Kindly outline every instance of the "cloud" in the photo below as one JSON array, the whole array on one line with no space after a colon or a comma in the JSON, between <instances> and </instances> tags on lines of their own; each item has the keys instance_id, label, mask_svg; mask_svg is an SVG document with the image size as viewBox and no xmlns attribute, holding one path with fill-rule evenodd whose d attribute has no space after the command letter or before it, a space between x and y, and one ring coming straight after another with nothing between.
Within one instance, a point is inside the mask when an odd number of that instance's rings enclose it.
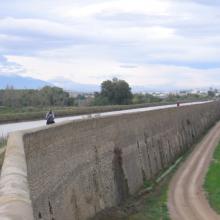
<instances>
[{"instance_id":1,"label":"cloud","mask_svg":"<svg viewBox=\"0 0 220 220\"><path fill-rule=\"evenodd\" d=\"M59 62L52 60L45 60L45 58L36 58L22 57L18 57L8 57L10 61L18 62L27 67L26 74L23 75L29 76L30 74L38 79L40 71L41 75L41 79L48 80L55 78L57 78L62 75L67 79L81 83L95 84L99 84L104 80L116 77L124 79L132 85L143 85L150 88L157 88L159 89L164 88L170 90L176 89L210 87L220 87L220 76L219 74L220 68L202 69L172 65L164 65L152 64L140 65L135 68L121 68L121 63L104 59L100 61L94 58L90 59L85 62L80 59L72 61L63 60Z\"/></svg>"},{"instance_id":2,"label":"cloud","mask_svg":"<svg viewBox=\"0 0 220 220\"><path fill-rule=\"evenodd\" d=\"M68 17L91 17L97 15L95 14L104 13L104 14L114 12L120 11L118 12L133 13L138 13L159 14L166 14L171 4L169 1L163 0L146 1L146 0L129 1L125 0L111 0L109 1L103 1L99 2L95 1L93 3L87 4L83 6L82 5L73 7L72 8L65 5L57 10L57 11L61 16Z\"/></svg>"},{"instance_id":3,"label":"cloud","mask_svg":"<svg viewBox=\"0 0 220 220\"><path fill-rule=\"evenodd\" d=\"M61 24L62 23L55 22L39 19L17 19L10 17L8 17L0 20L0 43L2 46L0 50L6 53L15 54L32 54L39 51L44 50L48 50L50 49L64 47L68 45L83 44L87 44L93 40L93 36L84 33L74 26Z\"/></svg>"},{"instance_id":4,"label":"cloud","mask_svg":"<svg viewBox=\"0 0 220 220\"><path fill-rule=\"evenodd\" d=\"M24 73L25 71L25 70L22 65L20 65L15 62L9 62L5 57L0 55L0 75L8 75L15 74Z\"/></svg>"},{"instance_id":5,"label":"cloud","mask_svg":"<svg viewBox=\"0 0 220 220\"><path fill-rule=\"evenodd\" d=\"M14 67L19 73L46 79L57 77L61 74L67 78L71 78L78 82L97 83L106 78L117 75L137 84L150 83L154 85L162 84L179 85L186 85L193 83L198 85L217 84L216 80L220 80L216 75L219 69L220 45L220 18L219 14L220 4L216 1L188 0L184 1L164 0L156 0L152 1L144 0L89 0L77 1L65 0L61 1L55 0L38 1L34 0L19 0L13 3L9 1L4 1L0 4L3 9L0 13L0 53L10 61L0 64L5 68Z\"/></svg>"},{"instance_id":6,"label":"cloud","mask_svg":"<svg viewBox=\"0 0 220 220\"><path fill-rule=\"evenodd\" d=\"M207 5L209 6L210 5L215 5L213 6L217 5L220 5L220 4L219 0L208 0L210 1L204 0L189 0L187 1L192 1L196 3Z\"/></svg>"}]
</instances>

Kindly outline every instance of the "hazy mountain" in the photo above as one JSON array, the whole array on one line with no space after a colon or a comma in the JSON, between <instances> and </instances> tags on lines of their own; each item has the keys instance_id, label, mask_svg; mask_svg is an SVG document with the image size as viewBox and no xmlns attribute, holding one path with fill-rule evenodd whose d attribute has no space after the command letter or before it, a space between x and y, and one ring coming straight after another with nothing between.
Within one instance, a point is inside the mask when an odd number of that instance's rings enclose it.
<instances>
[{"instance_id":1,"label":"hazy mountain","mask_svg":"<svg viewBox=\"0 0 220 220\"><path fill-rule=\"evenodd\" d=\"M50 84L51 83L66 90L70 90L76 92L98 92L100 91L100 87L99 85L91 84L83 84L72 81L67 79L61 78L55 78L57 79L50 80Z\"/></svg>"},{"instance_id":2,"label":"hazy mountain","mask_svg":"<svg viewBox=\"0 0 220 220\"><path fill-rule=\"evenodd\" d=\"M176 91L181 90L181 89L174 86L171 87L170 85L166 85L164 86L157 87L153 86L131 86L132 90L132 92L136 93L147 92L172 92Z\"/></svg>"},{"instance_id":3,"label":"hazy mountain","mask_svg":"<svg viewBox=\"0 0 220 220\"><path fill-rule=\"evenodd\" d=\"M3 89L7 87L8 86L12 86L17 89L38 89L43 87L47 85L49 85L51 86L52 84L48 82L36 79L29 77L24 77L16 75L0 75L0 89Z\"/></svg>"},{"instance_id":4,"label":"hazy mountain","mask_svg":"<svg viewBox=\"0 0 220 220\"><path fill-rule=\"evenodd\" d=\"M66 90L69 90L77 92L99 92L100 90L100 85L92 84L84 84L75 82L61 77L59 78L55 78L57 79L50 80L51 83ZM155 91L159 91L158 88L143 86L131 86L132 90L132 92L138 93L139 92L144 92ZM161 88L163 89L159 89L160 90L170 90L166 88Z\"/></svg>"},{"instance_id":5,"label":"hazy mountain","mask_svg":"<svg viewBox=\"0 0 220 220\"><path fill-rule=\"evenodd\" d=\"M4 89L8 86L12 86L17 89L38 89L43 87L47 85L52 86L57 86L62 88L65 90L69 90L75 92L90 93L95 92L99 92L100 90L100 85L92 84L86 84L78 83L61 77L49 81L45 81L29 77L24 77L17 75L0 75L0 89ZM144 92L165 92L178 91L185 88L178 88L173 85L172 84L172 88L170 85L166 85L158 87L147 85L149 86L136 86L132 85L131 87L133 93Z\"/></svg>"}]
</instances>

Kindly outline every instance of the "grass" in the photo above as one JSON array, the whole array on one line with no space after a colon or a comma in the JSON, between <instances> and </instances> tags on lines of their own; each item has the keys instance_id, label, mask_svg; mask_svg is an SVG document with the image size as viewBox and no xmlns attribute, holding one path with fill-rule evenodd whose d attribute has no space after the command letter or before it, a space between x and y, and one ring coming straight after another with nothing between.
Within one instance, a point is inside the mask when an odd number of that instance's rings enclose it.
<instances>
[{"instance_id":1,"label":"grass","mask_svg":"<svg viewBox=\"0 0 220 220\"><path fill-rule=\"evenodd\" d=\"M167 205L167 196L168 186L169 180L167 180L156 188L154 191L149 194L145 200L144 209L139 212L128 217L128 220L170 220Z\"/></svg>"},{"instance_id":2,"label":"grass","mask_svg":"<svg viewBox=\"0 0 220 220\"><path fill-rule=\"evenodd\" d=\"M171 166L156 179L154 183L146 182L148 183L143 185L146 187L152 187L153 190L147 196L145 200L143 208L139 212L128 217L128 220L170 220L169 216L167 204L168 198L168 189L169 183L179 164L188 154L188 153L181 157Z\"/></svg>"},{"instance_id":3,"label":"grass","mask_svg":"<svg viewBox=\"0 0 220 220\"><path fill-rule=\"evenodd\" d=\"M205 192L206 190L207 197L211 206L216 212L220 214L220 143L219 143L215 150L214 154L213 155L213 159L210 165L205 179L204 186Z\"/></svg>"}]
</instances>

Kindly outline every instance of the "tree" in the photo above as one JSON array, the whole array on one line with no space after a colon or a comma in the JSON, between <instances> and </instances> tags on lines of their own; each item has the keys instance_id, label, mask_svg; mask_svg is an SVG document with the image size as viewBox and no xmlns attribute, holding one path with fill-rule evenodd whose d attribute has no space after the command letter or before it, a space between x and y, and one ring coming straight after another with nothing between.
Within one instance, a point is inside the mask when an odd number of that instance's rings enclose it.
<instances>
[{"instance_id":1,"label":"tree","mask_svg":"<svg viewBox=\"0 0 220 220\"><path fill-rule=\"evenodd\" d=\"M146 102L145 97L144 95L139 93L140 94L134 94L133 97L133 101L132 99L133 104L138 104L145 103Z\"/></svg>"},{"instance_id":2,"label":"tree","mask_svg":"<svg viewBox=\"0 0 220 220\"><path fill-rule=\"evenodd\" d=\"M137 93L139 94L134 94L133 97L133 101L132 99L133 104L149 103L161 102L163 100L160 98L147 93L143 95L144 94Z\"/></svg>"},{"instance_id":3,"label":"tree","mask_svg":"<svg viewBox=\"0 0 220 220\"><path fill-rule=\"evenodd\" d=\"M75 104L75 99L69 96L69 93L65 92L62 88L46 86L39 90L27 89L15 89L12 87L7 86L5 90L0 90L0 106L3 106L15 108L25 107L44 106L71 106Z\"/></svg>"},{"instance_id":4,"label":"tree","mask_svg":"<svg viewBox=\"0 0 220 220\"><path fill-rule=\"evenodd\" d=\"M214 97L215 96L215 92L211 90L208 91L208 96L210 97Z\"/></svg>"},{"instance_id":5,"label":"tree","mask_svg":"<svg viewBox=\"0 0 220 220\"><path fill-rule=\"evenodd\" d=\"M100 93L96 92L94 93L95 97L92 102L91 105L98 106L110 105L109 104L109 102L107 98L102 96Z\"/></svg>"},{"instance_id":6,"label":"tree","mask_svg":"<svg viewBox=\"0 0 220 220\"><path fill-rule=\"evenodd\" d=\"M50 106L64 106L68 104L69 94L61 89L63 88L55 87L45 86L39 91L42 98L43 105Z\"/></svg>"},{"instance_id":7,"label":"tree","mask_svg":"<svg viewBox=\"0 0 220 220\"><path fill-rule=\"evenodd\" d=\"M103 81L101 85L101 92L100 94L103 99L104 97L104 100L108 100L109 104L120 104L118 105L126 104L130 104L132 100L132 96L131 89L129 85L126 81L117 79L118 78L114 78L111 80Z\"/></svg>"}]
</instances>

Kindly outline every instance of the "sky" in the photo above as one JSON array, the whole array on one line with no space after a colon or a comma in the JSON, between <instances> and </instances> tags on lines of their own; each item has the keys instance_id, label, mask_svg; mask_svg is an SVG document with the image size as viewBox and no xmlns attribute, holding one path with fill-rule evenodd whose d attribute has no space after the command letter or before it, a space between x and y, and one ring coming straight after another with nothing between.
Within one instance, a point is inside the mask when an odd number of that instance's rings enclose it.
<instances>
[{"instance_id":1,"label":"sky","mask_svg":"<svg viewBox=\"0 0 220 220\"><path fill-rule=\"evenodd\" d=\"M220 1L214 0L80 0L0 0L0 74L8 75L13 74L32 77L43 80L61 80L65 79L87 84L99 84L104 80L115 77L126 80L129 84L134 85L148 86L158 88L163 87L183 89L209 87L220 87Z\"/></svg>"}]
</instances>

